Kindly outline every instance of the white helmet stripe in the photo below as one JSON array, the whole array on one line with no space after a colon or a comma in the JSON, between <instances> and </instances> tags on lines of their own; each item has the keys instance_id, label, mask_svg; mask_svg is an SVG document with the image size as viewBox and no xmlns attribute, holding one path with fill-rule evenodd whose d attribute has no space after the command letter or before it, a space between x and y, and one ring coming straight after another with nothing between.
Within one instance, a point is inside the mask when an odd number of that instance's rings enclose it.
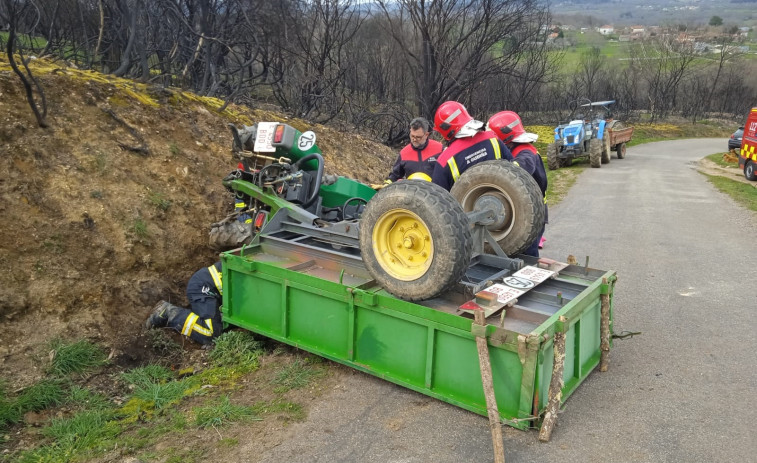
<instances>
[{"instance_id":1,"label":"white helmet stripe","mask_svg":"<svg viewBox=\"0 0 757 463\"><path fill-rule=\"evenodd\" d=\"M512 129L518 125L519 121L517 119L515 120L506 126L507 128Z\"/></svg>"},{"instance_id":2,"label":"white helmet stripe","mask_svg":"<svg viewBox=\"0 0 757 463\"><path fill-rule=\"evenodd\" d=\"M457 109L449 116L442 122L450 124L455 118L461 114L461 110L459 109Z\"/></svg>"}]
</instances>

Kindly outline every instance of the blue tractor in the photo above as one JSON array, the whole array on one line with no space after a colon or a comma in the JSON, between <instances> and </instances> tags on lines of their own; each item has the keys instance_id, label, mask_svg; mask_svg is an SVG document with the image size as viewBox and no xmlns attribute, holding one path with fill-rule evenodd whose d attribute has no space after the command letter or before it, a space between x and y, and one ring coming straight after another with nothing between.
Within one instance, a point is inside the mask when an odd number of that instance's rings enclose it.
<instances>
[{"instance_id":1,"label":"blue tractor","mask_svg":"<svg viewBox=\"0 0 757 463\"><path fill-rule=\"evenodd\" d=\"M574 159L589 157L591 167L597 168L610 161L610 151L607 147L604 138L608 135L605 130L607 122L612 117L608 107L615 100L592 102L586 98L572 102L571 109L570 122L556 126L554 133L554 142L549 144L547 148L547 162L550 170L555 170L561 167L569 167Z\"/></svg>"}]
</instances>

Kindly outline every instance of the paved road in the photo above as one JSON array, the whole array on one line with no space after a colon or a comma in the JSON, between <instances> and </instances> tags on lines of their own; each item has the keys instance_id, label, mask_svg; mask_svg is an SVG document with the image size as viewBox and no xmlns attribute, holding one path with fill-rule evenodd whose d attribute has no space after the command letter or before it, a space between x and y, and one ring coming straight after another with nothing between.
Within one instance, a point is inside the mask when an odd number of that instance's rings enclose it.
<instances>
[{"instance_id":1,"label":"paved road","mask_svg":"<svg viewBox=\"0 0 757 463\"><path fill-rule=\"evenodd\" d=\"M615 305L615 329L644 332L630 340L616 341L609 373L593 373L568 401L549 444L538 443L537 432L504 428L507 462L702 462L757 461L757 433L753 419L757 411L757 379L755 355L757 348L757 247L755 241L757 218L709 185L705 177L694 170L693 163L707 154L723 151L725 139L660 142L629 148L625 160L614 160L600 169L587 169L563 202L551 209L544 256L562 259L573 253L581 263L587 254L592 267L618 270ZM344 380L313 409L306 421L291 427L289 440L261 456L255 449L241 449L252 462L493 462L487 419L361 373L344 373Z\"/></svg>"}]
</instances>

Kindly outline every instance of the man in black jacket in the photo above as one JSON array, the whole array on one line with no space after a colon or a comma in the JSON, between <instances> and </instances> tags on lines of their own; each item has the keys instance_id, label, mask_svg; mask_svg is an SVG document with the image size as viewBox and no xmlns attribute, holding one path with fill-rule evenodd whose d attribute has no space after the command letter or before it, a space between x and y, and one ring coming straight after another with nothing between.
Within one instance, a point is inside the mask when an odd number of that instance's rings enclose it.
<instances>
[{"instance_id":1,"label":"man in black jacket","mask_svg":"<svg viewBox=\"0 0 757 463\"><path fill-rule=\"evenodd\" d=\"M438 155L442 152L443 146L438 142L429 138L431 128L429 123L425 118L419 117L412 120L410 124L410 143L401 150L394 165L383 186L404 178L430 181Z\"/></svg>"}]
</instances>

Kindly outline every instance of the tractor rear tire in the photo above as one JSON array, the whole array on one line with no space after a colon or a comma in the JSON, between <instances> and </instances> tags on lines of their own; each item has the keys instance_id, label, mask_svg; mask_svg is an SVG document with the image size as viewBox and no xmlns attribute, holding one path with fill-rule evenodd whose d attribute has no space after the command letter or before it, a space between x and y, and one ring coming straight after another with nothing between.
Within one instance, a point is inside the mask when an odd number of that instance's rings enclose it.
<instances>
[{"instance_id":1,"label":"tractor rear tire","mask_svg":"<svg viewBox=\"0 0 757 463\"><path fill-rule=\"evenodd\" d=\"M560 161L558 157L558 150L557 143L549 143L546 149L547 162L549 170L556 170L560 167Z\"/></svg>"},{"instance_id":2,"label":"tractor rear tire","mask_svg":"<svg viewBox=\"0 0 757 463\"><path fill-rule=\"evenodd\" d=\"M601 163L606 164L610 163L611 150L610 139L610 134L609 130L605 130L603 136L602 142Z\"/></svg>"},{"instance_id":3,"label":"tractor rear tire","mask_svg":"<svg viewBox=\"0 0 757 463\"><path fill-rule=\"evenodd\" d=\"M470 263L472 252L471 230L468 219L460 205L446 190L434 184L419 180L404 180L390 184L378 191L366 206L360 221L360 248L363 261L370 274L385 290L402 299L413 301L433 298L449 290L461 280Z\"/></svg>"},{"instance_id":4,"label":"tractor rear tire","mask_svg":"<svg viewBox=\"0 0 757 463\"><path fill-rule=\"evenodd\" d=\"M590 164L592 168L601 168L601 160L602 154L601 141L598 139L589 139L589 154Z\"/></svg>"},{"instance_id":5,"label":"tractor rear tire","mask_svg":"<svg viewBox=\"0 0 757 463\"><path fill-rule=\"evenodd\" d=\"M214 250L221 251L238 248L245 244L249 244L252 238L251 224L244 224L236 220L231 220L211 228L209 235L209 246Z\"/></svg>"},{"instance_id":6,"label":"tractor rear tire","mask_svg":"<svg viewBox=\"0 0 757 463\"><path fill-rule=\"evenodd\" d=\"M474 211L486 204L495 204L503 219L486 227L505 253L510 257L522 253L534 242L544 226L545 216L544 199L541 190L535 180L525 170L510 163L501 161L488 161L476 165L466 170L452 187L451 193L459 202L465 212Z\"/></svg>"}]
</instances>

